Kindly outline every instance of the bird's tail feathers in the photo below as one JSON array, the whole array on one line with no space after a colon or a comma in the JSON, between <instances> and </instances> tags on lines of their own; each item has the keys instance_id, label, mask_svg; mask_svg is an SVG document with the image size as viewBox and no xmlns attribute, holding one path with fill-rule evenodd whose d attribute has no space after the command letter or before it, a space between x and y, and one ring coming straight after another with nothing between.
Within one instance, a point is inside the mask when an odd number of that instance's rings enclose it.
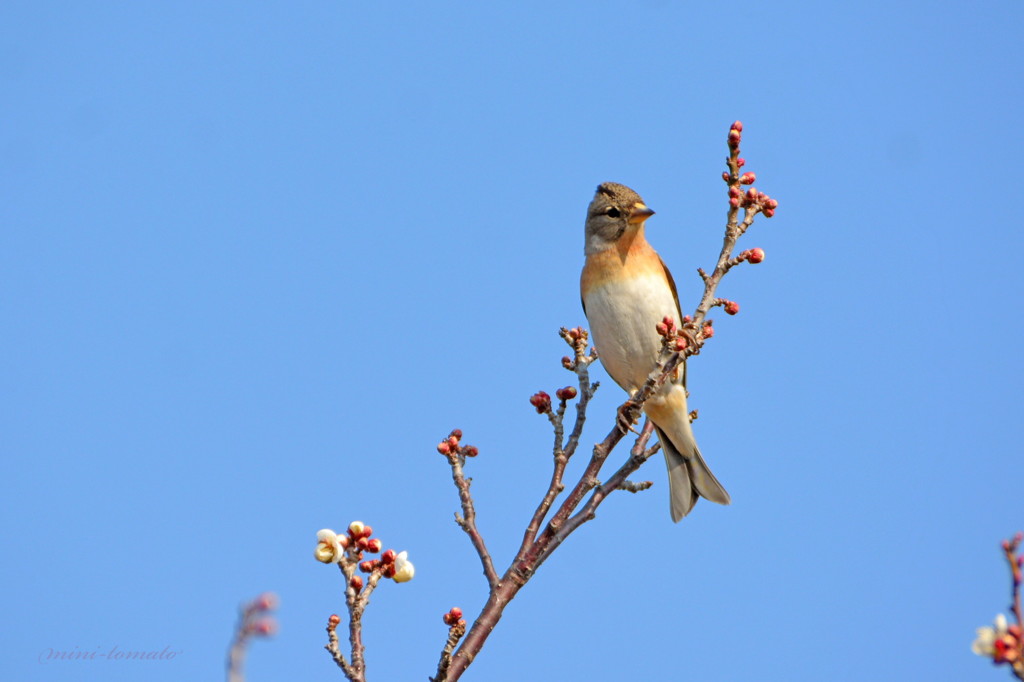
<instances>
[{"instance_id":1,"label":"bird's tail feathers","mask_svg":"<svg viewBox=\"0 0 1024 682\"><path fill-rule=\"evenodd\" d=\"M663 430L655 426L664 453L669 477L670 507L673 521L677 522L690 512L699 496L719 504L728 505L731 500L728 493L710 470L694 440L690 439L690 446L685 456L665 434Z\"/></svg>"}]
</instances>

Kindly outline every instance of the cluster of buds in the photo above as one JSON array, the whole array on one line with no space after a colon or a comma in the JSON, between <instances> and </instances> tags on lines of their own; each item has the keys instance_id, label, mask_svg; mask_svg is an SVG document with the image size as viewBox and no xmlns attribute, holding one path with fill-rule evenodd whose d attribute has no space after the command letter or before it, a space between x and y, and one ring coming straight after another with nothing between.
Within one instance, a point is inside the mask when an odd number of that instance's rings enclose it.
<instances>
[{"instance_id":1,"label":"cluster of buds","mask_svg":"<svg viewBox=\"0 0 1024 682\"><path fill-rule=\"evenodd\" d=\"M278 628L276 620L270 615L278 606L278 599L275 593L266 592L242 607L242 614L241 635L248 636L268 637L276 633Z\"/></svg>"},{"instance_id":2,"label":"cluster of buds","mask_svg":"<svg viewBox=\"0 0 1024 682\"><path fill-rule=\"evenodd\" d=\"M997 615L992 626L978 628L976 638L972 645L972 651L977 655L991 658L995 665L1009 664L1018 678L1024 680L1024 638L1021 608L1020 591L1024 566L1024 554L1018 553L1024 538L1024 534L1018 532L1013 538L1002 542L1001 547L1011 570L1012 580L1012 597L1011 606L1017 622L1010 625L1003 614Z\"/></svg>"},{"instance_id":3,"label":"cluster of buds","mask_svg":"<svg viewBox=\"0 0 1024 682\"><path fill-rule=\"evenodd\" d=\"M739 156L743 126L740 121L735 121L730 128L728 136L730 155L726 160L730 170L722 173L722 178L729 186L729 204L732 209L744 208L745 210L762 213L767 219L773 217L778 205L777 201L752 187L744 191L741 186L751 186L756 180L756 174L752 172L747 172L740 174L739 169L745 166L745 159Z\"/></svg>"},{"instance_id":4,"label":"cluster of buds","mask_svg":"<svg viewBox=\"0 0 1024 682\"><path fill-rule=\"evenodd\" d=\"M737 261L740 262L746 261L752 264L758 264L764 261L765 255L764 249L758 248L752 248L754 249L749 249L742 252L737 256Z\"/></svg>"},{"instance_id":5,"label":"cluster of buds","mask_svg":"<svg viewBox=\"0 0 1024 682\"><path fill-rule=\"evenodd\" d=\"M656 333L664 338L664 343L671 351L682 351L686 349L689 343L687 336L680 334L675 322L670 316L665 316L662 321L656 325ZM683 325L688 324L691 320L690 316L683 317Z\"/></svg>"},{"instance_id":6,"label":"cluster of buds","mask_svg":"<svg viewBox=\"0 0 1024 682\"><path fill-rule=\"evenodd\" d=\"M392 548L382 552L380 559L367 560L359 563L359 570L364 573L380 572L386 578L391 578L398 582L404 582L411 579L414 570L407 558L407 552L396 553ZM359 576L354 576L353 580L359 579Z\"/></svg>"},{"instance_id":7,"label":"cluster of buds","mask_svg":"<svg viewBox=\"0 0 1024 682\"><path fill-rule=\"evenodd\" d=\"M732 208L741 208L760 212L768 218L773 217L778 205L778 201L752 187L744 192L738 185L731 185L728 191L729 197L729 203ZM753 173L745 173L739 181L749 178L753 183Z\"/></svg>"},{"instance_id":8,"label":"cluster of buds","mask_svg":"<svg viewBox=\"0 0 1024 682\"><path fill-rule=\"evenodd\" d=\"M463 435L461 429L453 429L447 438L439 443L436 450L442 455L449 456L462 455L466 457L474 457L478 455L479 451L477 447L471 445L465 446L461 446L460 442Z\"/></svg>"},{"instance_id":9,"label":"cluster of buds","mask_svg":"<svg viewBox=\"0 0 1024 682\"><path fill-rule=\"evenodd\" d=\"M463 618L463 613L460 607L453 607L450 611L445 613L443 617L443 621L446 625L453 626L460 625L465 627L466 622Z\"/></svg>"},{"instance_id":10,"label":"cluster of buds","mask_svg":"<svg viewBox=\"0 0 1024 682\"><path fill-rule=\"evenodd\" d=\"M707 320L704 325L702 329L701 333L704 339L708 339L714 337L713 320Z\"/></svg>"},{"instance_id":11,"label":"cluster of buds","mask_svg":"<svg viewBox=\"0 0 1024 682\"><path fill-rule=\"evenodd\" d=\"M384 577L393 579L397 582L405 582L413 578L414 568L407 558L407 552L396 553L392 548L382 552L380 559L370 560L363 560L364 552L372 554L381 553L383 547L381 539L372 537L372 528L360 521L352 521L345 534L338 534L330 529L323 529L317 532L317 543L314 553L315 558L322 563L344 563L350 566L357 563L360 570L365 573L380 572ZM354 574L349 580L349 585L358 593L363 587L363 578Z\"/></svg>"},{"instance_id":12,"label":"cluster of buds","mask_svg":"<svg viewBox=\"0 0 1024 682\"><path fill-rule=\"evenodd\" d=\"M576 358L580 359L586 356L588 340L588 331L581 327L576 327L571 329L563 328L560 329L560 335L570 347L572 347ZM563 367L570 370L576 370L576 362L571 358L567 356L562 358Z\"/></svg>"}]
</instances>

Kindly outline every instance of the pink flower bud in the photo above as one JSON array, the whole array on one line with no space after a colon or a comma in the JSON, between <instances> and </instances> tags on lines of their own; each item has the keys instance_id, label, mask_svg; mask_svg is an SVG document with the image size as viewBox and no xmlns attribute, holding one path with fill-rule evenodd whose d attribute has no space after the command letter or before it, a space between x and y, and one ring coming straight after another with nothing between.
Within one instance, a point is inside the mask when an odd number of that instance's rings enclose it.
<instances>
[{"instance_id":1,"label":"pink flower bud","mask_svg":"<svg viewBox=\"0 0 1024 682\"><path fill-rule=\"evenodd\" d=\"M738 303L734 301L727 301L724 307L725 312L730 315L736 315L739 311L740 308Z\"/></svg>"},{"instance_id":2,"label":"pink flower bud","mask_svg":"<svg viewBox=\"0 0 1024 682\"><path fill-rule=\"evenodd\" d=\"M372 535L372 530L371 526L367 525L365 525L363 529L363 533L362 533L364 538L370 538Z\"/></svg>"},{"instance_id":3,"label":"pink flower bud","mask_svg":"<svg viewBox=\"0 0 1024 682\"><path fill-rule=\"evenodd\" d=\"M563 388L556 391L556 396L560 400L570 400L576 397L577 393L576 387L568 386Z\"/></svg>"},{"instance_id":4,"label":"pink flower bud","mask_svg":"<svg viewBox=\"0 0 1024 682\"><path fill-rule=\"evenodd\" d=\"M450 626L455 624L456 621L453 621L450 612L446 612L443 616L443 621L445 624Z\"/></svg>"},{"instance_id":5,"label":"pink flower bud","mask_svg":"<svg viewBox=\"0 0 1024 682\"><path fill-rule=\"evenodd\" d=\"M450 453L450 447L447 441L443 441L437 445L437 450L440 454L447 455Z\"/></svg>"},{"instance_id":6,"label":"pink flower bud","mask_svg":"<svg viewBox=\"0 0 1024 682\"><path fill-rule=\"evenodd\" d=\"M778 207L778 200L768 198L764 203L765 207L773 210Z\"/></svg>"},{"instance_id":7,"label":"pink flower bud","mask_svg":"<svg viewBox=\"0 0 1024 682\"><path fill-rule=\"evenodd\" d=\"M730 173L726 172L722 172L722 179L727 183L731 182L731 177Z\"/></svg>"},{"instance_id":8,"label":"pink flower bud","mask_svg":"<svg viewBox=\"0 0 1024 682\"><path fill-rule=\"evenodd\" d=\"M738 167L741 168L745 166L745 159L741 157L738 157L736 161Z\"/></svg>"},{"instance_id":9,"label":"pink flower bud","mask_svg":"<svg viewBox=\"0 0 1024 682\"><path fill-rule=\"evenodd\" d=\"M734 148L738 146L740 139L740 133L735 130L731 130L728 137L728 142L729 146Z\"/></svg>"},{"instance_id":10,"label":"pink flower bud","mask_svg":"<svg viewBox=\"0 0 1024 682\"><path fill-rule=\"evenodd\" d=\"M743 128L743 127L742 123L738 120L732 124L731 129L732 130L738 132L742 132Z\"/></svg>"},{"instance_id":11,"label":"pink flower bud","mask_svg":"<svg viewBox=\"0 0 1024 682\"><path fill-rule=\"evenodd\" d=\"M463 613L460 607L453 607L449 612L455 621L461 620Z\"/></svg>"},{"instance_id":12,"label":"pink flower bud","mask_svg":"<svg viewBox=\"0 0 1024 682\"><path fill-rule=\"evenodd\" d=\"M458 442L463 436L463 432L459 429L453 429L450 434L450 438L455 438Z\"/></svg>"},{"instance_id":13,"label":"pink flower bud","mask_svg":"<svg viewBox=\"0 0 1024 682\"><path fill-rule=\"evenodd\" d=\"M462 453L467 457L476 457L479 453L479 449L475 446L470 445L463 448Z\"/></svg>"},{"instance_id":14,"label":"pink flower bud","mask_svg":"<svg viewBox=\"0 0 1024 682\"><path fill-rule=\"evenodd\" d=\"M692 321L692 317L690 315L687 315L683 316L682 321L684 324L688 324Z\"/></svg>"},{"instance_id":15,"label":"pink flower bud","mask_svg":"<svg viewBox=\"0 0 1024 682\"><path fill-rule=\"evenodd\" d=\"M377 560L367 560L360 563L358 567L360 571L364 573L368 573L372 572L377 564Z\"/></svg>"},{"instance_id":16,"label":"pink flower bud","mask_svg":"<svg viewBox=\"0 0 1024 682\"><path fill-rule=\"evenodd\" d=\"M256 598L253 602L253 608L260 611L267 611L275 609L277 607L278 601L276 594L268 592Z\"/></svg>"},{"instance_id":17,"label":"pink flower bud","mask_svg":"<svg viewBox=\"0 0 1024 682\"><path fill-rule=\"evenodd\" d=\"M714 334L714 330L711 324L706 324L702 330L703 336L706 338L711 338Z\"/></svg>"},{"instance_id":18,"label":"pink flower bud","mask_svg":"<svg viewBox=\"0 0 1024 682\"><path fill-rule=\"evenodd\" d=\"M579 327L568 330L567 335L570 339L574 341L580 339L580 329Z\"/></svg>"},{"instance_id":19,"label":"pink flower bud","mask_svg":"<svg viewBox=\"0 0 1024 682\"><path fill-rule=\"evenodd\" d=\"M351 578L349 582L350 586L357 592L361 590L363 586L363 578L357 575Z\"/></svg>"},{"instance_id":20,"label":"pink flower bud","mask_svg":"<svg viewBox=\"0 0 1024 682\"><path fill-rule=\"evenodd\" d=\"M459 440L453 436L448 438L447 443L449 447L450 451L456 451L458 448Z\"/></svg>"},{"instance_id":21,"label":"pink flower bud","mask_svg":"<svg viewBox=\"0 0 1024 682\"><path fill-rule=\"evenodd\" d=\"M687 348L688 344L688 339L684 336L679 336L675 341L675 351L683 351Z\"/></svg>"},{"instance_id":22,"label":"pink flower bud","mask_svg":"<svg viewBox=\"0 0 1024 682\"><path fill-rule=\"evenodd\" d=\"M762 212L765 217L767 218L771 218L773 217L775 213L774 209L764 209Z\"/></svg>"},{"instance_id":23,"label":"pink flower bud","mask_svg":"<svg viewBox=\"0 0 1024 682\"><path fill-rule=\"evenodd\" d=\"M397 555L393 549L389 549L382 553L381 560L384 564L390 564L394 562Z\"/></svg>"},{"instance_id":24,"label":"pink flower bud","mask_svg":"<svg viewBox=\"0 0 1024 682\"><path fill-rule=\"evenodd\" d=\"M667 326L663 323L658 323L656 326L656 331L659 336L665 336L668 334L668 330Z\"/></svg>"},{"instance_id":25,"label":"pink flower bud","mask_svg":"<svg viewBox=\"0 0 1024 682\"><path fill-rule=\"evenodd\" d=\"M367 539L367 546L366 550L371 553L376 553L380 552L382 548L382 544L381 540L377 538Z\"/></svg>"},{"instance_id":26,"label":"pink flower bud","mask_svg":"<svg viewBox=\"0 0 1024 682\"><path fill-rule=\"evenodd\" d=\"M756 175L752 172L746 172L740 176L739 180L741 184L750 185L754 183L756 179Z\"/></svg>"},{"instance_id":27,"label":"pink flower bud","mask_svg":"<svg viewBox=\"0 0 1024 682\"><path fill-rule=\"evenodd\" d=\"M731 208L737 208L740 206L741 200L738 198L734 197L729 199L729 204Z\"/></svg>"},{"instance_id":28,"label":"pink flower bud","mask_svg":"<svg viewBox=\"0 0 1024 682\"><path fill-rule=\"evenodd\" d=\"M738 198L742 196L743 192L742 190L735 186L731 186L729 189L728 194L731 198Z\"/></svg>"},{"instance_id":29,"label":"pink flower bud","mask_svg":"<svg viewBox=\"0 0 1024 682\"><path fill-rule=\"evenodd\" d=\"M329 625L333 628L337 627L341 622L341 617L336 614L332 614L329 618Z\"/></svg>"},{"instance_id":30,"label":"pink flower bud","mask_svg":"<svg viewBox=\"0 0 1024 682\"><path fill-rule=\"evenodd\" d=\"M264 618L252 624L251 629L253 635L265 637L275 634L277 630L277 624L275 620L271 618Z\"/></svg>"},{"instance_id":31,"label":"pink flower bud","mask_svg":"<svg viewBox=\"0 0 1024 682\"><path fill-rule=\"evenodd\" d=\"M368 544L368 540L364 537L359 537L356 541L356 546L359 550L366 551Z\"/></svg>"},{"instance_id":32,"label":"pink flower bud","mask_svg":"<svg viewBox=\"0 0 1024 682\"><path fill-rule=\"evenodd\" d=\"M748 251L747 260L752 264L758 264L764 261L765 254L764 250L760 248L755 248Z\"/></svg>"},{"instance_id":33,"label":"pink flower bud","mask_svg":"<svg viewBox=\"0 0 1024 682\"><path fill-rule=\"evenodd\" d=\"M1006 552L1010 552L1011 545L1009 540L1002 540L1001 545L1002 549Z\"/></svg>"},{"instance_id":34,"label":"pink flower bud","mask_svg":"<svg viewBox=\"0 0 1024 682\"><path fill-rule=\"evenodd\" d=\"M662 322L668 329L670 331L674 330L675 326L675 323L672 317L668 316L665 316L662 321Z\"/></svg>"}]
</instances>

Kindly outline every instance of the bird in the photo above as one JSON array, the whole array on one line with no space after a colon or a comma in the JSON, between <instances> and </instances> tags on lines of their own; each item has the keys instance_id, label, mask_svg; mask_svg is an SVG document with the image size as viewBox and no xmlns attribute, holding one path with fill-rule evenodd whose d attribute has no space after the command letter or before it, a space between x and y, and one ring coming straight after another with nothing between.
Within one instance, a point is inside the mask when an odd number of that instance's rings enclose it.
<instances>
[{"instance_id":1,"label":"bird","mask_svg":"<svg viewBox=\"0 0 1024 682\"><path fill-rule=\"evenodd\" d=\"M585 226L585 261L580 282L582 302L598 357L609 376L633 398L657 365L662 339L657 330L658 323L670 316L678 325L682 319L675 282L664 262L645 238L645 223L654 213L635 190L618 183L606 182L599 185L588 208ZM696 442L687 405L685 365L643 404L643 409L657 432L668 470L671 518L676 523L690 512L700 496L724 506L730 503L730 496L708 467Z\"/></svg>"}]
</instances>

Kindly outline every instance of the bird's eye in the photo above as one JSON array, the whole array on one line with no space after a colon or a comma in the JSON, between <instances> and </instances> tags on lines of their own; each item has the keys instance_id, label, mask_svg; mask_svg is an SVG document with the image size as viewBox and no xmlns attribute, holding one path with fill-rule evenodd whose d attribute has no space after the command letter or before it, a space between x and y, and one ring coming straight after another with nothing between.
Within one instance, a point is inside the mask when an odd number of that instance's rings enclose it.
<instances>
[{"instance_id":1,"label":"bird's eye","mask_svg":"<svg viewBox=\"0 0 1024 682\"><path fill-rule=\"evenodd\" d=\"M609 217L616 218L620 217L621 213L617 208L611 207L605 212Z\"/></svg>"}]
</instances>

